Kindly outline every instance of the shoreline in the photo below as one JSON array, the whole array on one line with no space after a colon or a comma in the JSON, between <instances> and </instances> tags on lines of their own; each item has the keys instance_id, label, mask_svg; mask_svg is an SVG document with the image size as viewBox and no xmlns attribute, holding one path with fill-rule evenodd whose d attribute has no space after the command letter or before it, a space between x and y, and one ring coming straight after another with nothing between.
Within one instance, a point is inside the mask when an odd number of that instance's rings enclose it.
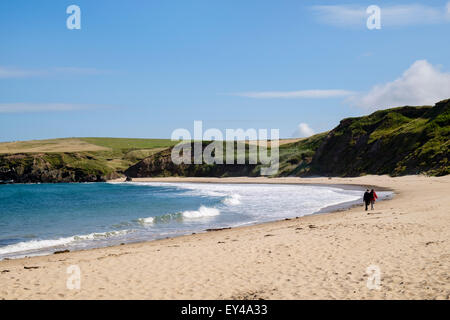
<instances>
[{"instance_id":1,"label":"shoreline","mask_svg":"<svg viewBox=\"0 0 450 320\"><path fill-rule=\"evenodd\" d=\"M174 236L162 237L158 237L154 239L132 241L123 243L119 245L117 244L75 250L68 248L68 252L90 251L91 250L106 248L111 248L125 245L134 244L146 243L160 240L173 239L194 234L206 233L210 231L214 231L256 226L262 224L272 223L282 221L302 218L306 216L321 214L328 214L340 212L360 206L360 200L352 200L326 206L312 213L301 216L291 217L285 217L275 220L246 223L242 225L232 226L228 226L216 229L208 229L198 230L192 233L180 233ZM219 180L215 180L207 182L197 181L193 178L176 178L176 182L159 181L158 178L142 178L142 181L132 181L132 183L158 182L169 183L201 183L224 184L246 184L269 185L274 184L283 185L287 184L294 185L306 185L318 187L331 187L338 188L342 190L355 190L363 192L367 188L377 188L378 191L389 191L393 193L385 199L379 199L378 202L392 199L395 193L394 191L387 188L372 186L337 184L309 183L295 182L291 183L279 182L257 182L245 181L246 177L239 177L231 179L239 179L240 182L223 182ZM43 257L61 253L62 251L66 253L65 248L47 248L53 252L23 254L18 257L8 257L0 260L1 261L28 259L35 257ZM131 182L116 181L120 179L114 179L104 183L129 183ZM91 182L95 184L100 182ZM201 178L202 180L209 178ZM182 181L177 180L182 179Z\"/></svg>"},{"instance_id":2,"label":"shoreline","mask_svg":"<svg viewBox=\"0 0 450 320\"><path fill-rule=\"evenodd\" d=\"M393 189L388 187L370 184L348 183L335 183L330 181L334 179L351 180L359 177L338 178L320 177L303 178L299 177L277 177L273 178L265 177L225 177L221 178L211 177L166 177L144 178L133 178L131 183L150 182L177 183L190 183L233 184L287 184L302 185L325 186L333 186L348 190L360 190L368 188L374 188L380 191L394 191ZM104 183L127 183L122 177L121 178L108 180ZM316 179L322 181L322 182L313 181Z\"/></svg>"},{"instance_id":3,"label":"shoreline","mask_svg":"<svg viewBox=\"0 0 450 320\"><path fill-rule=\"evenodd\" d=\"M356 178L210 178L210 183L273 183L333 185L344 185L351 188L373 186L380 191L382 186L396 195L389 201L377 202L375 211L361 214L361 206L342 208L295 218L255 224L168 238L58 254L0 261L0 298L77 299L206 299L254 298L277 299L355 298L359 299L388 298L450 298L450 281L441 279L431 286L436 292L427 292L426 286L407 293L391 289L387 291L366 290L363 275L366 267L360 269L358 281L346 281L345 274L350 279L354 267L348 265L348 260L365 257L372 249L381 255L402 243L402 250L407 250L410 245L400 239L389 246L384 243L388 237L378 234L380 227L373 221L381 221L385 224L393 224L389 229L388 235L394 230L413 227L414 221L398 222L412 215L402 211L407 194L416 188L422 188L429 198L441 189L444 198L430 202L434 209L424 213L436 215L439 219L425 222L443 230L428 235L438 237L440 241L431 241L434 247L442 247L436 253L441 256L441 266L432 272L439 274L450 269L450 260L448 256L449 214L442 212L450 202L444 197L448 191L442 186L450 186L449 176L441 177L410 176L395 178L384 176L367 176ZM335 272L327 273L327 278L333 277L343 263L349 269L337 283L358 290L327 290L318 288L326 284L317 270L332 269L333 264L320 254L318 259L313 253L328 251L330 257L338 261ZM87 290L70 291L65 288L66 275L65 268L69 262L80 264L80 268L86 272ZM152 180L133 179L133 182L205 182L205 178L157 178ZM351 252L360 250L358 246L366 246L368 241L374 246L349 258L336 255L335 251ZM47 284L45 294L32 285L50 278L58 285ZM115 274L119 281L100 281L106 272ZM291 263L292 257L300 258L297 263L304 266L306 270L300 270ZM314 272L303 264L306 257L313 261ZM417 193L413 202L418 205L427 203ZM423 212L414 212L414 220L423 220ZM299 241L311 250L295 250ZM270 256L274 254L283 256L281 265ZM419 226L415 232L420 239L425 233ZM196 279L208 277L206 289L204 284ZM175 285L162 280L176 278ZM361 232L367 228L371 229L361 239ZM107 260L109 268L103 267L101 261ZM189 277L183 268L193 269ZM261 269L263 276L250 272ZM239 275L235 269L239 269L248 276ZM330 237L336 237L336 242L327 242ZM414 258L405 260L414 266ZM27 266L37 266L37 269L23 269ZM279 278L290 278L287 284ZM198 293L191 288L204 288ZM130 269L140 275L136 279ZM103 291L102 287L109 287L108 293ZM239 261L247 266L242 270ZM224 248L228 248L227 255L223 255ZM384 258L377 263L386 264ZM349 246L345 241L356 242ZM354 226L364 224L362 229ZM230 256L236 258L228 262ZM158 263L169 269L161 268ZM121 291L129 292L124 296ZM426 192L427 186L431 193ZM301 288L300 283L307 287Z\"/></svg>"}]
</instances>

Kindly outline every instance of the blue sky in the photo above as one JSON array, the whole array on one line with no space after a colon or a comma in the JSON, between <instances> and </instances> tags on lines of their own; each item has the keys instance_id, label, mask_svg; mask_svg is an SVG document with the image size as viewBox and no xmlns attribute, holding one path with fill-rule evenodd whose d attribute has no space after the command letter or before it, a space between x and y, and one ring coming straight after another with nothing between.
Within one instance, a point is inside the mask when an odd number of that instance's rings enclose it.
<instances>
[{"instance_id":1,"label":"blue sky","mask_svg":"<svg viewBox=\"0 0 450 320\"><path fill-rule=\"evenodd\" d=\"M202 120L204 128L249 128L264 129L279 128L281 137L291 137L329 130L336 126L342 118L367 114L375 110L399 104L429 104L450 96L450 4L446 1L371 1L346 2L326 1L233 1L200 0L184 1L60 1L38 1L17 0L0 2L0 141L89 136L168 138L177 127L192 130L194 120ZM69 30L66 26L66 8L73 3L81 7L81 30ZM373 3L381 8L381 30L369 30L366 26L366 8Z\"/></svg>"}]
</instances>

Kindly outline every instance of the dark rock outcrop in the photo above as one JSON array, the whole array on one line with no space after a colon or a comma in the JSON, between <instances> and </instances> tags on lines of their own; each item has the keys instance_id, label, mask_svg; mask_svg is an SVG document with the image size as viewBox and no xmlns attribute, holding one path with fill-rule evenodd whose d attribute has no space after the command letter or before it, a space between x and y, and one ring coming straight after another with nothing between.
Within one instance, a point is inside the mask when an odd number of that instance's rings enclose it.
<instances>
[{"instance_id":1,"label":"dark rock outcrop","mask_svg":"<svg viewBox=\"0 0 450 320\"><path fill-rule=\"evenodd\" d=\"M45 183L68 182L100 182L120 176L115 173L104 174L103 170L71 166L66 163L63 158L65 154L7 154L0 156L0 181L9 181L15 183ZM72 157L78 157L77 160L81 162L84 160L82 155L69 155Z\"/></svg>"},{"instance_id":2,"label":"dark rock outcrop","mask_svg":"<svg viewBox=\"0 0 450 320\"><path fill-rule=\"evenodd\" d=\"M190 164L176 164L172 161L171 156L172 148L161 152L146 158L127 169L124 173L128 176L133 178L146 177L186 176L189 177L214 177L237 176L258 176L260 171L256 169L258 165L218 164L193 164L193 158ZM206 141L203 145L203 150L208 144Z\"/></svg>"},{"instance_id":3,"label":"dark rock outcrop","mask_svg":"<svg viewBox=\"0 0 450 320\"><path fill-rule=\"evenodd\" d=\"M345 119L333 130L291 143L280 146L280 169L277 176L358 176L366 174L374 174L403 175L410 174L445 175L450 173L449 151L450 143L450 100L444 100L434 106L412 107L408 106L377 111L368 116ZM114 150L105 154L88 152L58 153L36 153L4 154L0 155L0 183L73 182L100 182L126 175L127 180L137 177L154 177L177 176L205 177L248 176L259 176L261 166L256 164L208 164L176 164L172 162L171 155L172 149L166 149L155 154L129 158L126 152ZM202 151L208 146L210 142L203 142ZM125 170L131 163L136 163Z\"/></svg>"},{"instance_id":4,"label":"dark rock outcrop","mask_svg":"<svg viewBox=\"0 0 450 320\"><path fill-rule=\"evenodd\" d=\"M358 176L366 174L387 174L393 176L411 174L445 175L450 173L449 152L450 130L450 100L438 102L435 106L413 107L402 107L378 111L368 116L344 119L337 127L326 134L320 134L298 142L280 147L280 167L279 176ZM171 150L165 150L139 162L125 171L129 177L191 176L209 176L213 177L232 176L259 176L258 165L249 165L203 164L199 165L187 164L176 165L171 160Z\"/></svg>"}]
</instances>

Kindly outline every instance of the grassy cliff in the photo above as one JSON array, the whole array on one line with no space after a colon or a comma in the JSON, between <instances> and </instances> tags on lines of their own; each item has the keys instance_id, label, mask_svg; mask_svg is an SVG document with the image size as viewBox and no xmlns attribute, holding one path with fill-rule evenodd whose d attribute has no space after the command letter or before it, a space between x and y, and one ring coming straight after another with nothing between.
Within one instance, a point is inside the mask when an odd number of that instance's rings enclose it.
<instances>
[{"instance_id":1,"label":"grassy cliff","mask_svg":"<svg viewBox=\"0 0 450 320\"><path fill-rule=\"evenodd\" d=\"M450 130L450 99L438 103L433 107L429 106L417 107L402 107L378 111L368 116L344 119L337 127L328 133L314 154L310 168L310 173L335 176L357 176L367 174L378 174L401 175L422 173L432 175L445 175L450 173L449 152Z\"/></svg>"},{"instance_id":2,"label":"grassy cliff","mask_svg":"<svg viewBox=\"0 0 450 320\"><path fill-rule=\"evenodd\" d=\"M450 173L449 152L450 130L450 100L444 100L433 106L412 107L408 106L378 111L368 116L345 119L333 130L289 143L282 144L279 149L280 159L280 167L276 176L356 176L368 174L388 174L393 176L411 174L445 175ZM170 149L149 157L131 167L125 173L132 177L167 176L258 176L261 165L187 165L175 166L170 160Z\"/></svg>"},{"instance_id":3,"label":"grassy cliff","mask_svg":"<svg viewBox=\"0 0 450 320\"><path fill-rule=\"evenodd\" d=\"M412 174L445 175L450 173L449 152L450 130L450 100L444 100L433 106L412 107L408 106L378 111L367 116L345 119L333 130L304 139L283 140L279 148L280 166L277 176L357 176L367 174L380 174L399 175ZM258 176L261 165L220 165L216 164L184 165L175 166L170 160L171 148L175 143L169 140L159 139L83 138L69 138L49 140L0 143L0 181L27 182L77 182L100 181L125 175L132 177L167 176ZM247 144L247 158L250 151Z\"/></svg>"},{"instance_id":4,"label":"grassy cliff","mask_svg":"<svg viewBox=\"0 0 450 320\"><path fill-rule=\"evenodd\" d=\"M102 181L120 176L128 167L145 158L173 146L174 142L163 139L136 139L114 138L72 138L68 139L61 139L0 143L0 181L29 182L89 182Z\"/></svg>"}]
</instances>

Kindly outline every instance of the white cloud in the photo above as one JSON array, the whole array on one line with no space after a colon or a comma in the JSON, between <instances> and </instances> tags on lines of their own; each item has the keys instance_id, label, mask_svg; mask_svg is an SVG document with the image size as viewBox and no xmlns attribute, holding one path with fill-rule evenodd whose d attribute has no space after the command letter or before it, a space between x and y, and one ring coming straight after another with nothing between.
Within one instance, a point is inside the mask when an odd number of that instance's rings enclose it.
<instances>
[{"instance_id":1,"label":"white cloud","mask_svg":"<svg viewBox=\"0 0 450 320\"><path fill-rule=\"evenodd\" d=\"M25 78L45 76L58 75L92 75L103 74L106 72L104 71L92 68L68 67L58 67L46 69L28 69L9 67L0 66L0 79L17 78Z\"/></svg>"},{"instance_id":2,"label":"white cloud","mask_svg":"<svg viewBox=\"0 0 450 320\"><path fill-rule=\"evenodd\" d=\"M391 82L374 86L368 93L354 96L347 99L352 105L372 110L408 105L433 105L438 101L450 98L450 73L442 72L436 67L425 60L418 60L411 65L399 78Z\"/></svg>"},{"instance_id":3,"label":"white cloud","mask_svg":"<svg viewBox=\"0 0 450 320\"><path fill-rule=\"evenodd\" d=\"M298 137L305 138L311 136L315 134L315 131L306 123L300 123L295 131L293 135L293 137Z\"/></svg>"},{"instance_id":4,"label":"white cloud","mask_svg":"<svg viewBox=\"0 0 450 320\"><path fill-rule=\"evenodd\" d=\"M339 97L348 96L353 94L353 92L344 90L311 90L289 91L273 91L251 92L237 93L233 95L251 98L267 99L274 98L287 98L285 99L294 98L324 98Z\"/></svg>"},{"instance_id":5,"label":"white cloud","mask_svg":"<svg viewBox=\"0 0 450 320\"><path fill-rule=\"evenodd\" d=\"M0 103L0 113L20 113L43 112L54 112L69 111L91 109L98 108L102 106L94 105L72 104L64 103Z\"/></svg>"},{"instance_id":6,"label":"white cloud","mask_svg":"<svg viewBox=\"0 0 450 320\"><path fill-rule=\"evenodd\" d=\"M336 26L341 26L360 25L365 26L366 16L366 8L359 6L332 5L331 5L322 5L318 6L313 6L312 9L316 14L317 17L320 22Z\"/></svg>"},{"instance_id":7,"label":"white cloud","mask_svg":"<svg viewBox=\"0 0 450 320\"><path fill-rule=\"evenodd\" d=\"M446 23L450 22L450 2L447 3L445 7L441 7L418 4L397 5L387 6L381 6L381 22L382 26L403 26L412 25L435 24ZM323 23L335 26L357 26L366 27L366 21L369 16L366 12L367 7L350 5L323 5L319 6L313 6L312 9L315 13L319 21Z\"/></svg>"},{"instance_id":8,"label":"white cloud","mask_svg":"<svg viewBox=\"0 0 450 320\"><path fill-rule=\"evenodd\" d=\"M20 69L13 68L3 67L0 66L0 79L3 78L22 78L35 76L39 75L39 72L35 71Z\"/></svg>"}]
</instances>

